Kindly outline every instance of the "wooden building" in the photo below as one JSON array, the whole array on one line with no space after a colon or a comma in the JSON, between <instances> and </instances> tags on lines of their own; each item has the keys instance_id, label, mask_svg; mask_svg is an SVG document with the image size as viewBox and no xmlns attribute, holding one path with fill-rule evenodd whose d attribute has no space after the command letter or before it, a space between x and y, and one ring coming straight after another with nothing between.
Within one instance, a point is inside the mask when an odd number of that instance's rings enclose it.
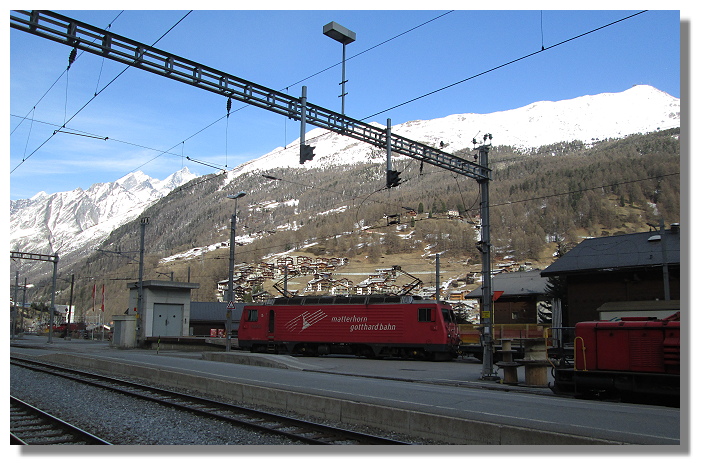
<instances>
[{"instance_id":1,"label":"wooden building","mask_svg":"<svg viewBox=\"0 0 705 470\"><path fill-rule=\"evenodd\" d=\"M497 299L493 303L494 311L493 324L533 324L542 323L539 313L540 303L549 299L545 294L547 279L541 277L541 270L534 270L496 274L492 279L492 289ZM482 304L482 292L480 286L465 296L466 299L477 299L480 304L480 311L487 310Z\"/></svg>"},{"instance_id":2,"label":"wooden building","mask_svg":"<svg viewBox=\"0 0 705 470\"><path fill-rule=\"evenodd\" d=\"M589 239L583 241L544 270L540 276L561 279L565 287L562 309L563 313L562 322L564 327L571 327L580 322L600 319L599 308L609 302L659 301L680 299L680 224L673 224L662 235L657 231L645 232Z\"/></svg>"}]
</instances>

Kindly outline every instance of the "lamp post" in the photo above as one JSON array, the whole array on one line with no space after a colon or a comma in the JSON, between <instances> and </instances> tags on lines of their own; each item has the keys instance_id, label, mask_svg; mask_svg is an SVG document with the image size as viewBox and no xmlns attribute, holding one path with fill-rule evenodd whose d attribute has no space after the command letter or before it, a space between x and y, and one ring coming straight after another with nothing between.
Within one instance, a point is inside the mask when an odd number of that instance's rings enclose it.
<instances>
[{"instance_id":1,"label":"lamp post","mask_svg":"<svg viewBox=\"0 0 705 470\"><path fill-rule=\"evenodd\" d=\"M234 195L228 195L227 198L235 200L235 207L231 219L230 248L229 264L228 287L228 301L226 317L226 351L230 351L231 347L232 309L234 297L233 293L234 259L235 236L236 226L237 200L247 194L242 191Z\"/></svg>"},{"instance_id":2,"label":"lamp post","mask_svg":"<svg viewBox=\"0 0 705 470\"><path fill-rule=\"evenodd\" d=\"M346 45L356 41L356 34L344 27L334 22L330 22L323 27L323 34L341 43L343 47L342 52L342 79L341 84L342 88L341 97L342 99L341 114L345 116L345 107L344 105L346 92L345 91L345 86L346 80L345 75Z\"/></svg>"}]
</instances>

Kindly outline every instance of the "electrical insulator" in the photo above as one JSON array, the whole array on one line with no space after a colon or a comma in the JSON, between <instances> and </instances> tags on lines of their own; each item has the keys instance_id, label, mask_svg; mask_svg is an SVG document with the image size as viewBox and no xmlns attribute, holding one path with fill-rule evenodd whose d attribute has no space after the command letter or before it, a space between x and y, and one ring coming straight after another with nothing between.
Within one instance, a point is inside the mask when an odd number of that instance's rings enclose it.
<instances>
[{"instance_id":1,"label":"electrical insulator","mask_svg":"<svg viewBox=\"0 0 705 470\"><path fill-rule=\"evenodd\" d=\"M74 47L71 51L69 57L69 64L67 68L67 69L71 67L77 56L77 49Z\"/></svg>"}]
</instances>

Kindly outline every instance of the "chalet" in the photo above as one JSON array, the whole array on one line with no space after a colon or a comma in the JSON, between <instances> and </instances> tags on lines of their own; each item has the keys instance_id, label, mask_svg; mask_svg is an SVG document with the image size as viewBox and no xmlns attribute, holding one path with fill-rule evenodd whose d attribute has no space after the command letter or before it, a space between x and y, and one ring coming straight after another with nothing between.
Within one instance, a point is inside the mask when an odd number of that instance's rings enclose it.
<instances>
[{"instance_id":1,"label":"chalet","mask_svg":"<svg viewBox=\"0 0 705 470\"><path fill-rule=\"evenodd\" d=\"M566 287L562 297L563 309L562 325L570 328L578 322L600 319L599 309L606 303L616 302L655 301L672 301L680 299L680 224L674 224L662 234L654 231L587 239L583 241L540 273L542 277L561 279Z\"/></svg>"},{"instance_id":2,"label":"chalet","mask_svg":"<svg viewBox=\"0 0 705 470\"><path fill-rule=\"evenodd\" d=\"M349 295L353 287L353 282L345 277L340 279L335 279L330 289L330 295Z\"/></svg>"},{"instance_id":3,"label":"chalet","mask_svg":"<svg viewBox=\"0 0 705 470\"><path fill-rule=\"evenodd\" d=\"M492 278L492 288L495 300L493 304L494 312L494 324L534 324L543 322L539 314L541 302L548 300L545 292L548 280L543 278L540 270L521 271L498 274ZM487 310L482 304L482 289L478 287L464 297L468 299L476 299L480 304L480 310Z\"/></svg>"}]
</instances>

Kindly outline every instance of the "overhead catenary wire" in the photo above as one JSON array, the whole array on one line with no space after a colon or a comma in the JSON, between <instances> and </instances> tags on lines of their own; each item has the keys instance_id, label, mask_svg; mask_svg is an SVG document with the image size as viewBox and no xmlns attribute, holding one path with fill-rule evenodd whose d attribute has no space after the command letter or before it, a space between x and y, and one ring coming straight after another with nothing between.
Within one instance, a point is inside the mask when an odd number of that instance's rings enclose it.
<instances>
[{"instance_id":1,"label":"overhead catenary wire","mask_svg":"<svg viewBox=\"0 0 705 470\"><path fill-rule=\"evenodd\" d=\"M395 106L371 115L363 119L367 119L370 117L378 115L391 109L394 109L404 105L435 93L440 91L465 82L469 80L506 66L521 60L525 59L545 50L553 48L592 33L630 18L645 12L646 10L628 16L581 34L555 44L545 49L542 45L542 50L524 56L519 58L512 61L507 62L501 65L485 71L479 74L475 75L438 89L415 98L411 100L408 100ZM368 51L380 45L390 41L419 27L443 16L451 12L447 12L409 30L408 30L401 34L387 40L360 53L356 54L356 56ZM227 116L223 116L208 126L199 131L192 135L189 139L211 126ZM165 151L153 158L146 162L138 168L140 168L150 162L157 158L165 153L169 153L169 151ZM18 166L22 164L29 157L25 157L22 161ZM247 105L235 110L238 111L244 109ZM162 37L168 33L171 29L162 36ZM17 167L10 172L12 173ZM160 40L158 38L157 42ZM42 146L45 144L43 142ZM188 13L184 17L188 15Z\"/></svg>"},{"instance_id":2,"label":"overhead catenary wire","mask_svg":"<svg viewBox=\"0 0 705 470\"><path fill-rule=\"evenodd\" d=\"M125 72L131 67L127 66L111 80L92 97L77 111L67 120L65 119L61 127L63 128L81 112L96 98L121 76ZM17 166L10 171L11 174L40 149L56 135L55 131L29 155L23 158ZM192 12L189 11L154 42L150 45L153 46L156 44L188 16Z\"/></svg>"},{"instance_id":3,"label":"overhead catenary wire","mask_svg":"<svg viewBox=\"0 0 705 470\"><path fill-rule=\"evenodd\" d=\"M540 53L568 43L611 26L635 17L648 11L649 10L643 10L619 19L585 32L569 38L547 47L542 46L541 49L491 68L479 73L424 94L372 114L360 119L363 121L379 115L386 112L406 105L439 92L461 84L489 73L534 56ZM319 138L325 135L333 133L335 131L328 131L318 136ZM250 105L244 105L235 111L241 111ZM291 86L306 80L306 78L287 87L287 89ZM321 73L331 67L317 73Z\"/></svg>"},{"instance_id":4,"label":"overhead catenary wire","mask_svg":"<svg viewBox=\"0 0 705 470\"><path fill-rule=\"evenodd\" d=\"M11 135L20 127L24 120L36 107L46 96L53 88L68 70L68 67L62 71L62 72L52 84L46 91L39 99L32 108L11 132ZM107 29L111 27L112 23L125 11L123 10L109 23ZM77 59L85 52L84 51L82 51L74 58ZM96 40L95 38L93 42Z\"/></svg>"},{"instance_id":5,"label":"overhead catenary wire","mask_svg":"<svg viewBox=\"0 0 705 470\"><path fill-rule=\"evenodd\" d=\"M603 29L639 15L649 10L643 10L599 27L575 36L547 47L543 47L538 50L481 72L437 89L383 110L361 119L366 120L392 110L450 88L495 71L518 62L534 56L548 50L552 49L570 42Z\"/></svg>"}]
</instances>

